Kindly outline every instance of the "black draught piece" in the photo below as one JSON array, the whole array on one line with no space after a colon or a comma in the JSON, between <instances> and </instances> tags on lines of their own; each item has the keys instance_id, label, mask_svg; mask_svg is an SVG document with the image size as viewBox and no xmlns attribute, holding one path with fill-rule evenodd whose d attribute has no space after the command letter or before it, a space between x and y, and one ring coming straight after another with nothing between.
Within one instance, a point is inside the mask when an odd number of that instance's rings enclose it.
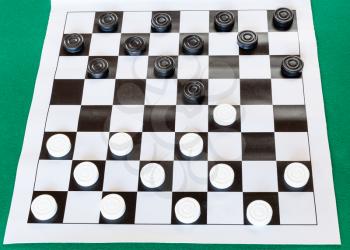
<instances>
[{"instance_id":1,"label":"black draught piece","mask_svg":"<svg viewBox=\"0 0 350 250\"><path fill-rule=\"evenodd\" d=\"M109 66L108 61L102 58L95 58L88 62L87 70L88 76L91 78L100 79L106 77L109 71Z\"/></svg>"},{"instance_id":2,"label":"black draught piece","mask_svg":"<svg viewBox=\"0 0 350 250\"><path fill-rule=\"evenodd\" d=\"M232 30L234 26L235 22L235 18L233 13L229 11L221 11L215 15L214 24L216 30L220 32L228 32Z\"/></svg>"},{"instance_id":3,"label":"black draught piece","mask_svg":"<svg viewBox=\"0 0 350 250\"><path fill-rule=\"evenodd\" d=\"M84 46L84 39L82 35L75 33L71 33L73 34L68 34L64 36L63 45L64 49L69 53L73 54L78 53L82 51Z\"/></svg>"},{"instance_id":4,"label":"black draught piece","mask_svg":"<svg viewBox=\"0 0 350 250\"><path fill-rule=\"evenodd\" d=\"M104 13L99 17L98 22L99 29L104 32L112 32L116 30L118 26L118 15L112 12L106 12L108 13Z\"/></svg>"},{"instance_id":5,"label":"black draught piece","mask_svg":"<svg viewBox=\"0 0 350 250\"><path fill-rule=\"evenodd\" d=\"M204 43L201 37L197 35L189 35L185 37L184 38L182 44L182 49L184 53L184 54L191 55L198 55L202 53L203 51Z\"/></svg>"},{"instance_id":6,"label":"black draught piece","mask_svg":"<svg viewBox=\"0 0 350 250\"><path fill-rule=\"evenodd\" d=\"M301 76L304 64L302 60L297 56L288 56L284 58L281 65L281 71L283 76L287 78L296 78Z\"/></svg>"},{"instance_id":7,"label":"black draught piece","mask_svg":"<svg viewBox=\"0 0 350 250\"><path fill-rule=\"evenodd\" d=\"M239 47L244 50L252 50L256 48L258 43L258 37L256 33L252 31L248 30L244 30L244 31L239 32L237 36L237 42Z\"/></svg>"},{"instance_id":8,"label":"black draught piece","mask_svg":"<svg viewBox=\"0 0 350 250\"><path fill-rule=\"evenodd\" d=\"M183 95L185 102L193 104L201 104L204 99L205 95L205 89L204 85L201 81L195 80L190 80L189 82L185 84L183 91Z\"/></svg>"},{"instance_id":9,"label":"black draught piece","mask_svg":"<svg viewBox=\"0 0 350 250\"><path fill-rule=\"evenodd\" d=\"M154 15L153 16L151 22L152 30L155 32L166 32L170 30L171 28L172 20L170 15L166 13L158 13Z\"/></svg>"},{"instance_id":10,"label":"black draught piece","mask_svg":"<svg viewBox=\"0 0 350 250\"><path fill-rule=\"evenodd\" d=\"M125 40L124 44L123 44L125 52L130 55L133 56L137 56L142 54L146 49L146 43L144 39L142 37L138 36L131 36Z\"/></svg>"},{"instance_id":11,"label":"black draught piece","mask_svg":"<svg viewBox=\"0 0 350 250\"><path fill-rule=\"evenodd\" d=\"M155 59L154 66L154 73L157 77L162 78L168 78L173 76L176 67L175 62L173 58L168 56L160 56Z\"/></svg>"},{"instance_id":12,"label":"black draught piece","mask_svg":"<svg viewBox=\"0 0 350 250\"><path fill-rule=\"evenodd\" d=\"M286 8L279 8L274 12L273 19L273 24L276 29L281 30L287 30L292 26L294 18L294 14L293 13L290 9Z\"/></svg>"}]
</instances>

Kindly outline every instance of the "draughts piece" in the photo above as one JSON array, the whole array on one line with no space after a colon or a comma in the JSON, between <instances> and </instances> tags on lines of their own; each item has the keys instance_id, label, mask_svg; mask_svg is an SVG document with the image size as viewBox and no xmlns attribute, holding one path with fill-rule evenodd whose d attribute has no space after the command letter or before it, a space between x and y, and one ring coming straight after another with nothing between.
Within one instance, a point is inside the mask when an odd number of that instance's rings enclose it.
<instances>
[{"instance_id":1,"label":"draughts piece","mask_svg":"<svg viewBox=\"0 0 350 250\"><path fill-rule=\"evenodd\" d=\"M215 122L216 123L221 126L228 126L233 124L236 120L237 112L234 106L227 104L221 104L217 106L216 106L213 111L213 118Z\"/></svg>"},{"instance_id":2,"label":"draughts piece","mask_svg":"<svg viewBox=\"0 0 350 250\"><path fill-rule=\"evenodd\" d=\"M57 158L63 157L67 155L70 152L71 148L71 143L69 137L63 134L56 134L54 135L53 135L47 140L46 145L47 150L50 155L51 156Z\"/></svg>"},{"instance_id":3,"label":"draughts piece","mask_svg":"<svg viewBox=\"0 0 350 250\"><path fill-rule=\"evenodd\" d=\"M255 200L248 205L246 215L249 222L253 225L260 226L268 225L272 218L273 212L271 205L265 201L261 200Z\"/></svg>"},{"instance_id":4,"label":"draughts piece","mask_svg":"<svg viewBox=\"0 0 350 250\"><path fill-rule=\"evenodd\" d=\"M233 184L235 175L233 170L229 165L220 163L212 167L209 174L210 183L216 188L219 189L225 189L229 187Z\"/></svg>"},{"instance_id":5,"label":"draughts piece","mask_svg":"<svg viewBox=\"0 0 350 250\"><path fill-rule=\"evenodd\" d=\"M180 150L182 154L188 157L195 157L199 155L203 150L203 144L204 146L203 139L198 134L194 133L187 133L180 138L179 144Z\"/></svg>"},{"instance_id":6,"label":"draughts piece","mask_svg":"<svg viewBox=\"0 0 350 250\"><path fill-rule=\"evenodd\" d=\"M144 185L149 188L156 188L160 186L164 183L165 179L165 172L163 168L160 164L154 163L148 163L141 169L140 173L140 177L143 184Z\"/></svg>"},{"instance_id":7,"label":"draughts piece","mask_svg":"<svg viewBox=\"0 0 350 250\"><path fill-rule=\"evenodd\" d=\"M214 24L216 30L220 32L228 32L232 30L234 26L235 20L234 14L232 12L228 11L222 11L218 13L217 13L215 17Z\"/></svg>"},{"instance_id":8,"label":"draughts piece","mask_svg":"<svg viewBox=\"0 0 350 250\"><path fill-rule=\"evenodd\" d=\"M44 221L49 220L54 217L57 212L58 208L57 203L54 197L50 195L47 194L43 194L38 196L32 201L31 207L31 211L35 218L39 220Z\"/></svg>"},{"instance_id":9,"label":"draughts piece","mask_svg":"<svg viewBox=\"0 0 350 250\"><path fill-rule=\"evenodd\" d=\"M64 36L63 44L63 48L69 53L73 54L78 53L83 50L84 44L84 40L83 36L79 34L74 33L72 34L68 34Z\"/></svg>"},{"instance_id":10,"label":"draughts piece","mask_svg":"<svg viewBox=\"0 0 350 250\"><path fill-rule=\"evenodd\" d=\"M116 30L118 26L118 15L112 12L108 12L101 15L98 20L98 25L100 30L104 32L112 32Z\"/></svg>"},{"instance_id":11,"label":"draughts piece","mask_svg":"<svg viewBox=\"0 0 350 250\"><path fill-rule=\"evenodd\" d=\"M112 153L117 156L124 156L128 154L132 151L133 147L133 142L132 138L129 134L122 132L118 133L117 133L112 136L109 141L109 146Z\"/></svg>"},{"instance_id":12,"label":"draughts piece","mask_svg":"<svg viewBox=\"0 0 350 250\"><path fill-rule=\"evenodd\" d=\"M109 71L109 64L107 60L102 58L95 58L90 61L89 61L87 69L88 76L92 78L99 79L106 77Z\"/></svg>"},{"instance_id":13,"label":"draughts piece","mask_svg":"<svg viewBox=\"0 0 350 250\"><path fill-rule=\"evenodd\" d=\"M103 198L100 203L100 211L102 215L102 216L108 220L116 220L122 217L124 214L126 210L126 205L123 197L118 194L109 194L104 197Z\"/></svg>"},{"instance_id":14,"label":"draughts piece","mask_svg":"<svg viewBox=\"0 0 350 250\"><path fill-rule=\"evenodd\" d=\"M258 43L258 37L256 33L250 30L246 30L239 32L237 36L237 42L239 47L244 50L252 50L256 48Z\"/></svg>"},{"instance_id":15,"label":"draughts piece","mask_svg":"<svg viewBox=\"0 0 350 250\"><path fill-rule=\"evenodd\" d=\"M310 173L308 169L304 164L296 162L289 164L286 168L284 172L284 179L287 184L291 187L296 188L300 188L305 186L308 182L310 177Z\"/></svg>"},{"instance_id":16,"label":"draughts piece","mask_svg":"<svg viewBox=\"0 0 350 250\"><path fill-rule=\"evenodd\" d=\"M186 197L181 199L176 203L175 208L175 214L177 219L181 222L185 224L190 224L195 222L199 219L201 212L200 205L196 199L190 197Z\"/></svg>"},{"instance_id":17,"label":"draughts piece","mask_svg":"<svg viewBox=\"0 0 350 250\"><path fill-rule=\"evenodd\" d=\"M293 13L290 9L286 8L279 8L274 12L273 19L273 23L275 28L281 30L287 30L292 26L294 18L294 14Z\"/></svg>"},{"instance_id":18,"label":"draughts piece","mask_svg":"<svg viewBox=\"0 0 350 250\"><path fill-rule=\"evenodd\" d=\"M168 56L159 56L161 57L157 57L154 63L154 74L159 78L168 78L173 76L175 72L175 66L176 68L175 62L173 58Z\"/></svg>"},{"instance_id":19,"label":"draughts piece","mask_svg":"<svg viewBox=\"0 0 350 250\"><path fill-rule=\"evenodd\" d=\"M201 81L195 80L191 80L184 86L183 93L183 94L185 102L192 104L200 104L203 102L205 95L205 89L204 85Z\"/></svg>"},{"instance_id":20,"label":"draughts piece","mask_svg":"<svg viewBox=\"0 0 350 250\"><path fill-rule=\"evenodd\" d=\"M182 48L183 52L188 55L198 55L202 53L204 45L204 42L200 36L196 35L188 35L183 39Z\"/></svg>"},{"instance_id":21,"label":"draughts piece","mask_svg":"<svg viewBox=\"0 0 350 250\"><path fill-rule=\"evenodd\" d=\"M170 30L172 25L172 20L170 15L166 13L156 13L152 18L151 24L153 32L166 32Z\"/></svg>"},{"instance_id":22,"label":"draughts piece","mask_svg":"<svg viewBox=\"0 0 350 250\"><path fill-rule=\"evenodd\" d=\"M128 38L127 38L124 43L124 48L125 52L131 56L136 56L140 55L145 51L146 47L146 43L144 39L142 37L138 36L132 36Z\"/></svg>"},{"instance_id":23,"label":"draughts piece","mask_svg":"<svg viewBox=\"0 0 350 250\"><path fill-rule=\"evenodd\" d=\"M94 185L97 181L99 177L99 173L97 168L95 164L91 162L82 162L77 165L74 170L73 174L74 178L78 185L79 185L83 187L88 187Z\"/></svg>"},{"instance_id":24,"label":"draughts piece","mask_svg":"<svg viewBox=\"0 0 350 250\"><path fill-rule=\"evenodd\" d=\"M297 56L288 56L284 58L281 65L281 69L282 75L288 78L296 78L301 76L304 64L302 60Z\"/></svg>"}]
</instances>

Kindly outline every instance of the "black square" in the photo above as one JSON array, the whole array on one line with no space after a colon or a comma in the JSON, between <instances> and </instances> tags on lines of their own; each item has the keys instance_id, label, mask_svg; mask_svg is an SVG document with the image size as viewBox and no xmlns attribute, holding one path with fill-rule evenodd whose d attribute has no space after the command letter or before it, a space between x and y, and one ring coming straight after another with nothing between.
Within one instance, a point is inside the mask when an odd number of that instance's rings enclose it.
<instances>
[{"instance_id":1,"label":"black square","mask_svg":"<svg viewBox=\"0 0 350 250\"><path fill-rule=\"evenodd\" d=\"M268 33L256 33L258 37L258 44L256 48L252 50L244 50L240 48L239 50L239 54L242 55L269 55L269 46L268 37Z\"/></svg>"},{"instance_id":2,"label":"black square","mask_svg":"<svg viewBox=\"0 0 350 250\"><path fill-rule=\"evenodd\" d=\"M279 192L313 192L313 184L312 171L311 162L307 161L306 161L297 162L303 164L308 168L310 175L309 180L305 186L300 188L294 188L290 186L285 182L284 177L284 173L287 166L294 162L278 161L277 164L278 185L278 187Z\"/></svg>"},{"instance_id":3,"label":"black square","mask_svg":"<svg viewBox=\"0 0 350 250\"><path fill-rule=\"evenodd\" d=\"M139 176L138 187L138 191L171 191L172 189L173 169L173 162L171 161L151 161L153 162L147 161L141 161L140 163ZM156 188L149 188L144 185L143 184L141 180L140 175L141 170L144 166L148 164L149 163L155 163L159 164L163 167L165 174L165 179L162 185Z\"/></svg>"},{"instance_id":4,"label":"black square","mask_svg":"<svg viewBox=\"0 0 350 250\"><path fill-rule=\"evenodd\" d=\"M53 105L80 105L82 100L83 88L84 84L84 80L54 80L51 98L50 104Z\"/></svg>"},{"instance_id":5,"label":"black square","mask_svg":"<svg viewBox=\"0 0 350 250\"><path fill-rule=\"evenodd\" d=\"M109 79L114 79L116 76L116 71L118 59L118 57L114 56L90 56L88 60L88 65L90 61L96 58L101 58L107 60L108 64L108 74L104 77L102 78ZM89 76L88 77L88 73L87 72L85 78L88 79L94 79Z\"/></svg>"},{"instance_id":6,"label":"black square","mask_svg":"<svg viewBox=\"0 0 350 250\"><path fill-rule=\"evenodd\" d=\"M132 151L128 154L124 156L117 156L112 153L109 147L108 148L107 156L107 160L119 160L123 161L128 160L139 160L140 158L141 141L142 139L141 137L141 133L130 132L126 133L128 134L132 137L133 141L133 147ZM110 133L109 139L112 135L116 134L114 133Z\"/></svg>"},{"instance_id":7,"label":"black square","mask_svg":"<svg viewBox=\"0 0 350 250\"><path fill-rule=\"evenodd\" d=\"M209 132L240 132L241 130L241 123L240 106L236 105L232 105L236 110L236 119L234 123L228 126L222 126L216 123L214 119L213 114L214 108L217 106L211 105L209 107L209 115L208 119L209 123L208 128L209 126Z\"/></svg>"},{"instance_id":8,"label":"black square","mask_svg":"<svg viewBox=\"0 0 350 250\"><path fill-rule=\"evenodd\" d=\"M301 105L282 105L280 106L275 106L273 107L274 113L274 119L275 131L278 132L307 132L307 120L305 106Z\"/></svg>"},{"instance_id":9,"label":"black square","mask_svg":"<svg viewBox=\"0 0 350 250\"><path fill-rule=\"evenodd\" d=\"M147 78L150 79L158 79L159 77L154 74L154 65L155 61L158 56L149 56L148 59L148 65ZM178 59L178 57L176 56L169 56L174 60L175 64L175 70L174 74L170 77L166 77L169 79L176 79L177 77ZM168 55L164 55L162 56L166 56Z\"/></svg>"},{"instance_id":10,"label":"black square","mask_svg":"<svg viewBox=\"0 0 350 250\"><path fill-rule=\"evenodd\" d=\"M94 185L87 187L80 186L75 180L74 177L74 171L78 164L79 164L85 161L73 161L71 170L69 186L69 191L102 191L103 185L104 174L105 168L105 162L103 161L89 161L96 165L97 169L98 169L99 175L98 179Z\"/></svg>"},{"instance_id":11,"label":"black square","mask_svg":"<svg viewBox=\"0 0 350 250\"><path fill-rule=\"evenodd\" d=\"M185 132L176 132L175 135L175 160L194 161L203 161L207 160L207 156L208 140L208 134L204 132L195 133L202 137L203 143L203 150L198 156L194 157L188 157L182 154L182 153L179 146L179 142L182 136L188 133Z\"/></svg>"},{"instance_id":12,"label":"black square","mask_svg":"<svg viewBox=\"0 0 350 250\"><path fill-rule=\"evenodd\" d=\"M214 79L238 79L239 77L239 56L209 56L209 78Z\"/></svg>"},{"instance_id":13,"label":"black square","mask_svg":"<svg viewBox=\"0 0 350 250\"><path fill-rule=\"evenodd\" d=\"M283 78L287 78L283 76L281 72L281 68L282 62L285 57L287 57L287 55L272 55L270 56L271 74L271 78L279 78L277 79ZM297 78L301 78L303 76L301 76Z\"/></svg>"},{"instance_id":14,"label":"black square","mask_svg":"<svg viewBox=\"0 0 350 250\"><path fill-rule=\"evenodd\" d=\"M210 21L210 25L209 28L210 33L217 32L218 32L215 28L214 22L216 14L224 10L212 10L214 11L210 11L209 17ZM234 26L232 30L229 32L237 32L238 30L238 21L239 23L238 15L238 11L236 10L226 10L230 12L234 15Z\"/></svg>"},{"instance_id":15,"label":"black square","mask_svg":"<svg viewBox=\"0 0 350 250\"><path fill-rule=\"evenodd\" d=\"M268 10L267 14L268 20L268 31L271 32L296 32L297 30L297 18L296 11L294 10L292 10L294 14L294 18L293 23L290 29L286 31L282 31L275 28L273 24L273 17L275 10Z\"/></svg>"},{"instance_id":16,"label":"black square","mask_svg":"<svg viewBox=\"0 0 350 250\"><path fill-rule=\"evenodd\" d=\"M142 105L144 104L145 96L145 84L146 86L145 80L137 80L135 79L129 80L120 79L116 80L116 84L114 96L114 104L117 105Z\"/></svg>"},{"instance_id":17,"label":"black square","mask_svg":"<svg viewBox=\"0 0 350 250\"><path fill-rule=\"evenodd\" d=\"M171 132L175 131L175 124L176 106L154 105L156 106L145 106L144 112L143 127L143 131L146 132Z\"/></svg>"},{"instance_id":18,"label":"black square","mask_svg":"<svg viewBox=\"0 0 350 250\"><path fill-rule=\"evenodd\" d=\"M153 11L152 14L152 18L155 14L160 13L164 13L169 14L172 20L171 25L171 29L168 31L167 32L173 33L177 33L179 32L180 20L180 11ZM158 33L156 32L151 29L152 34L153 33Z\"/></svg>"},{"instance_id":19,"label":"black square","mask_svg":"<svg viewBox=\"0 0 350 250\"><path fill-rule=\"evenodd\" d=\"M232 192L230 191L241 192L242 190L242 162L240 161L222 161L224 162L218 161L209 161L208 164L208 191L215 192ZM210 182L209 173L210 175L210 171L216 164L226 164L230 166L233 169L234 173L234 180L233 184L229 187L225 189L218 189L211 184Z\"/></svg>"},{"instance_id":20,"label":"black square","mask_svg":"<svg viewBox=\"0 0 350 250\"><path fill-rule=\"evenodd\" d=\"M178 80L177 91L177 104L186 105L207 105L208 103L208 80L206 79L180 79L182 80ZM197 104L195 103L191 103L187 102L184 98L184 89L185 85L190 81L199 81L202 83L203 83L205 91L205 95L203 100L202 103Z\"/></svg>"},{"instance_id":21,"label":"black square","mask_svg":"<svg viewBox=\"0 0 350 250\"><path fill-rule=\"evenodd\" d=\"M101 213L100 214L99 224L134 224L135 218L136 205L136 201L137 193L135 192L104 192L103 191L102 198L110 194L117 194L123 197L124 201L125 201L126 209L124 215L120 218L116 220L109 220L103 217Z\"/></svg>"},{"instance_id":22,"label":"black square","mask_svg":"<svg viewBox=\"0 0 350 250\"><path fill-rule=\"evenodd\" d=\"M180 55L186 55L183 51L182 47L183 41L184 38L189 35L198 35L203 41L204 42L203 49L202 53L199 55L208 55L208 41L209 43L208 37L208 33L182 33L181 35L180 33L179 48Z\"/></svg>"},{"instance_id":23,"label":"black square","mask_svg":"<svg viewBox=\"0 0 350 250\"><path fill-rule=\"evenodd\" d=\"M278 197L278 193L268 192L250 192L248 193L243 193L244 214L244 224L247 225L251 225L246 216L247 208L250 203L256 200L262 200L270 204L271 208L272 206L273 214L271 220L269 224L270 225L280 225L279 206Z\"/></svg>"},{"instance_id":24,"label":"black square","mask_svg":"<svg viewBox=\"0 0 350 250\"><path fill-rule=\"evenodd\" d=\"M62 223L63 221L64 214L65 210L67 196L67 192L63 191L33 191L32 201L37 197L41 195L46 194L53 196L57 203L57 211L54 217L48 220L42 221L35 218L35 217L30 210L27 222L30 223L51 223L49 224L56 223Z\"/></svg>"},{"instance_id":25,"label":"black square","mask_svg":"<svg viewBox=\"0 0 350 250\"><path fill-rule=\"evenodd\" d=\"M84 42L83 48L80 52L76 53L69 53L64 49L63 44L64 39L66 35L70 35L69 34L65 34L62 38L61 47L59 55L62 56L85 56L89 55L90 46L91 42L91 34L80 34L83 36Z\"/></svg>"},{"instance_id":26,"label":"black square","mask_svg":"<svg viewBox=\"0 0 350 250\"><path fill-rule=\"evenodd\" d=\"M40 159L44 159L61 160L68 160L72 159L74 150L76 135L76 133L72 132L45 132L43 136L42 145L40 155ZM71 147L70 151L67 155L63 157L57 158L50 156L46 147L47 140L52 136L56 134L62 134L66 135L70 139Z\"/></svg>"},{"instance_id":27,"label":"black square","mask_svg":"<svg viewBox=\"0 0 350 250\"><path fill-rule=\"evenodd\" d=\"M122 56L129 56L129 54L125 51L124 46L125 41L129 38L135 36L142 37L140 38L144 39L146 47L145 50L140 56L143 56L148 55L149 39L150 35L149 34L137 33L131 34L133 33L128 33L126 34L122 34L121 37L120 42L119 55Z\"/></svg>"},{"instance_id":28,"label":"black square","mask_svg":"<svg viewBox=\"0 0 350 250\"><path fill-rule=\"evenodd\" d=\"M199 202L200 206L201 213L200 216L197 221L196 221L192 224L206 224L207 222L207 193L205 192L173 192L172 195L172 208L171 223L174 224L184 224L177 220L175 212L175 206L177 202L181 199L186 197L190 197L193 198Z\"/></svg>"},{"instance_id":29,"label":"black square","mask_svg":"<svg viewBox=\"0 0 350 250\"><path fill-rule=\"evenodd\" d=\"M240 82L240 95L241 105L270 105L272 104L272 100L271 81L270 79L241 79Z\"/></svg>"},{"instance_id":30,"label":"black square","mask_svg":"<svg viewBox=\"0 0 350 250\"><path fill-rule=\"evenodd\" d=\"M98 105L100 106L82 106L81 109L79 119L78 127L78 131L87 131L91 132L102 131L108 132L109 131L110 123L110 119L112 110L112 106L102 106Z\"/></svg>"},{"instance_id":31,"label":"black square","mask_svg":"<svg viewBox=\"0 0 350 250\"><path fill-rule=\"evenodd\" d=\"M242 159L245 160L255 160L259 161L266 160L274 160L276 159L275 154L275 146L274 133L242 133Z\"/></svg>"},{"instance_id":32,"label":"black square","mask_svg":"<svg viewBox=\"0 0 350 250\"><path fill-rule=\"evenodd\" d=\"M96 12L95 15L95 17L93 29L93 33L106 33L99 29L98 21L99 17L105 13L107 12ZM123 21L123 12L115 11L113 11L111 12L117 14L118 18L118 26L116 30L112 32L107 32L110 33L120 33Z\"/></svg>"}]
</instances>

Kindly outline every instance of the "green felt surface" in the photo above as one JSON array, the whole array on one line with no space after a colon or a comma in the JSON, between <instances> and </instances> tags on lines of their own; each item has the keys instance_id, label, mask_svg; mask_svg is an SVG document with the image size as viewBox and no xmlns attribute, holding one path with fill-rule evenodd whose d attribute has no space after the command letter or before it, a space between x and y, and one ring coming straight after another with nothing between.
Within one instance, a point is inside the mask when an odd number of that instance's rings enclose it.
<instances>
[{"instance_id":1,"label":"green felt surface","mask_svg":"<svg viewBox=\"0 0 350 250\"><path fill-rule=\"evenodd\" d=\"M328 246L270 246L208 245L168 244L43 244L17 245L0 245L0 248L9 249L163 249L280 249L334 249L338 248L350 249L350 229L349 225L350 215L350 191L349 177L350 169L349 159L350 153L350 135L349 131L350 115L349 101L350 91L350 70L349 65L350 51L349 47L350 31L350 16L349 12L350 0L313 0L312 4L317 38L327 122L333 169L342 242L342 247ZM3 239L14 184L17 165L22 145L26 122L30 106L50 9L50 0L16 0L12 1L0 0L0 139L0 188L0 234Z\"/></svg>"}]
</instances>

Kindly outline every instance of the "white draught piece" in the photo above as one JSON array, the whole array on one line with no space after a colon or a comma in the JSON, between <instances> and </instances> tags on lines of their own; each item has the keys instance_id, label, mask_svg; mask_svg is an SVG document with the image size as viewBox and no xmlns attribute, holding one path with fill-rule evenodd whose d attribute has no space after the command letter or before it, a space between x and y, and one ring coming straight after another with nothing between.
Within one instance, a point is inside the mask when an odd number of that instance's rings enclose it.
<instances>
[{"instance_id":1,"label":"white draught piece","mask_svg":"<svg viewBox=\"0 0 350 250\"><path fill-rule=\"evenodd\" d=\"M140 172L140 178L142 182L146 187L151 188L156 188L160 186L164 183L165 179L165 173L164 169L160 164L156 163L149 163L142 167L142 168Z\"/></svg>"},{"instance_id":2,"label":"white draught piece","mask_svg":"<svg viewBox=\"0 0 350 250\"><path fill-rule=\"evenodd\" d=\"M56 134L54 135L53 135L47 140L46 145L47 150L50 155L51 156L57 158L63 157L67 155L70 152L71 148L71 143L69 137L63 134Z\"/></svg>"},{"instance_id":3,"label":"white draught piece","mask_svg":"<svg viewBox=\"0 0 350 250\"><path fill-rule=\"evenodd\" d=\"M124 156L128 154L132 151L133 147L133 141L132 137L128 134L123 132L118 132L120 133L116 133L112 136L111 137L109 141L109 146L112 153L117 156Z\"/></svg>"},{"instance_id":4,"label":"white draught piece","mask_svg":"<svg viewBox=\"0 0 350 250\"><path fill-rule=\"evenodd\" d=\"M179 143L180 150L182 154L188 157L195 157L199 155L203 150L203 146L204 146L203 140L200 135L199 135L195 133L187 133L180 138Z\"/></svg>"},{"instance_id":5,"label":"white draught piece","mask_svg":"<svg viewBox=\"0 0 350 250\"><path fill-rule=\"evenodd\" d=\"M303 187L307 184L310 177L310 173L308 168L303 164L298 162L293 162L295 163L290 163L286 168L284 172L284 179L286 183L290 186L294 188L299 188Z\"/></svg>"},{"instance_id":6,"label":"white draught piece","mask_svg":"<svg viewBox=\"0 0 350 250\"><path fill-rule=\"evenodd\" d=\"M215 122L216 123L221 126L228 126L233 124L236 120L237 112L234 106L233 106L229 104L220 104L215 107L213 111L213 118Z\"/></svg>"},{"instance_id":7,"label":"white draught piece","mask_svg":"<svg viewBox=\"0 0 350 250\"><path fill-rule=\"evenodd\" d=\"M103 217L109 220L116 220L120 218L124 215L126 209L126 205L123 197L118 194L109 194L104 197L103 198L100 203L100 211Z\"/></svg>"},{"instance_id":8,"label":"white draught piece","mask_svg":"<svg viewBox=\"0 0 350 250\"><path fill-rule=\"evenodd\" d=\"M230 166L226 164L220 163L221 164L217 164L211 168L209 175L210 182L215 188L220 189L225 189L229 187L233 184L235 175L233 170Z\"/></svg>"},{"instance_id":9,"label":"white draught piece","mask_svg":"<svg viewBox=\"0 0 350 250\"><path fill-rule=\"evenodd\" d=\"M246 213L247 218L249 222L253 225L259 226L263 226L269 224L272 218L273 212L271 205L265 201L261 200L255 200L248 205Z\"/></svg>"},{"instance_id":10,"label":"white draught piece","mask_svg":"<svg viewBox=\"0 0 350 250\"><path fill-rule=\"evenodd\" d=\"M199 219L201 212L200 205L196 199L190 197L186 197L181 199L176 203L175 208L175 214L177 219L181 222L185 224L190 224L195 222Z\"/></svg>"},{"instance_id":11,"label":"white draught piece","mask_svg":"<svg viewBox=\"0 0 350 250\"><path fill-rule=\"evenodd\" d=\"M57 212L58 208L57 202L53 196L47 194L43 194L38 196L32 201L31 207L31 211L35 218L39 220L44 221L49 220L54 217Z\"/></svg>"},{"instance_id":12,"label":"white draught piece","mask_svg":"<svg viewBox=\"0 0 350 250\"><path fill-rule=\"evenodd\" d=\"M86 161L88 162L83 162L78 164L75 168L73 174L74 178L78 185L82 186L83 187L88 187L94 185L97 181L99 177L99 172L97 167L94 163L90 162Z\"/></svg>"}]
</instances>

